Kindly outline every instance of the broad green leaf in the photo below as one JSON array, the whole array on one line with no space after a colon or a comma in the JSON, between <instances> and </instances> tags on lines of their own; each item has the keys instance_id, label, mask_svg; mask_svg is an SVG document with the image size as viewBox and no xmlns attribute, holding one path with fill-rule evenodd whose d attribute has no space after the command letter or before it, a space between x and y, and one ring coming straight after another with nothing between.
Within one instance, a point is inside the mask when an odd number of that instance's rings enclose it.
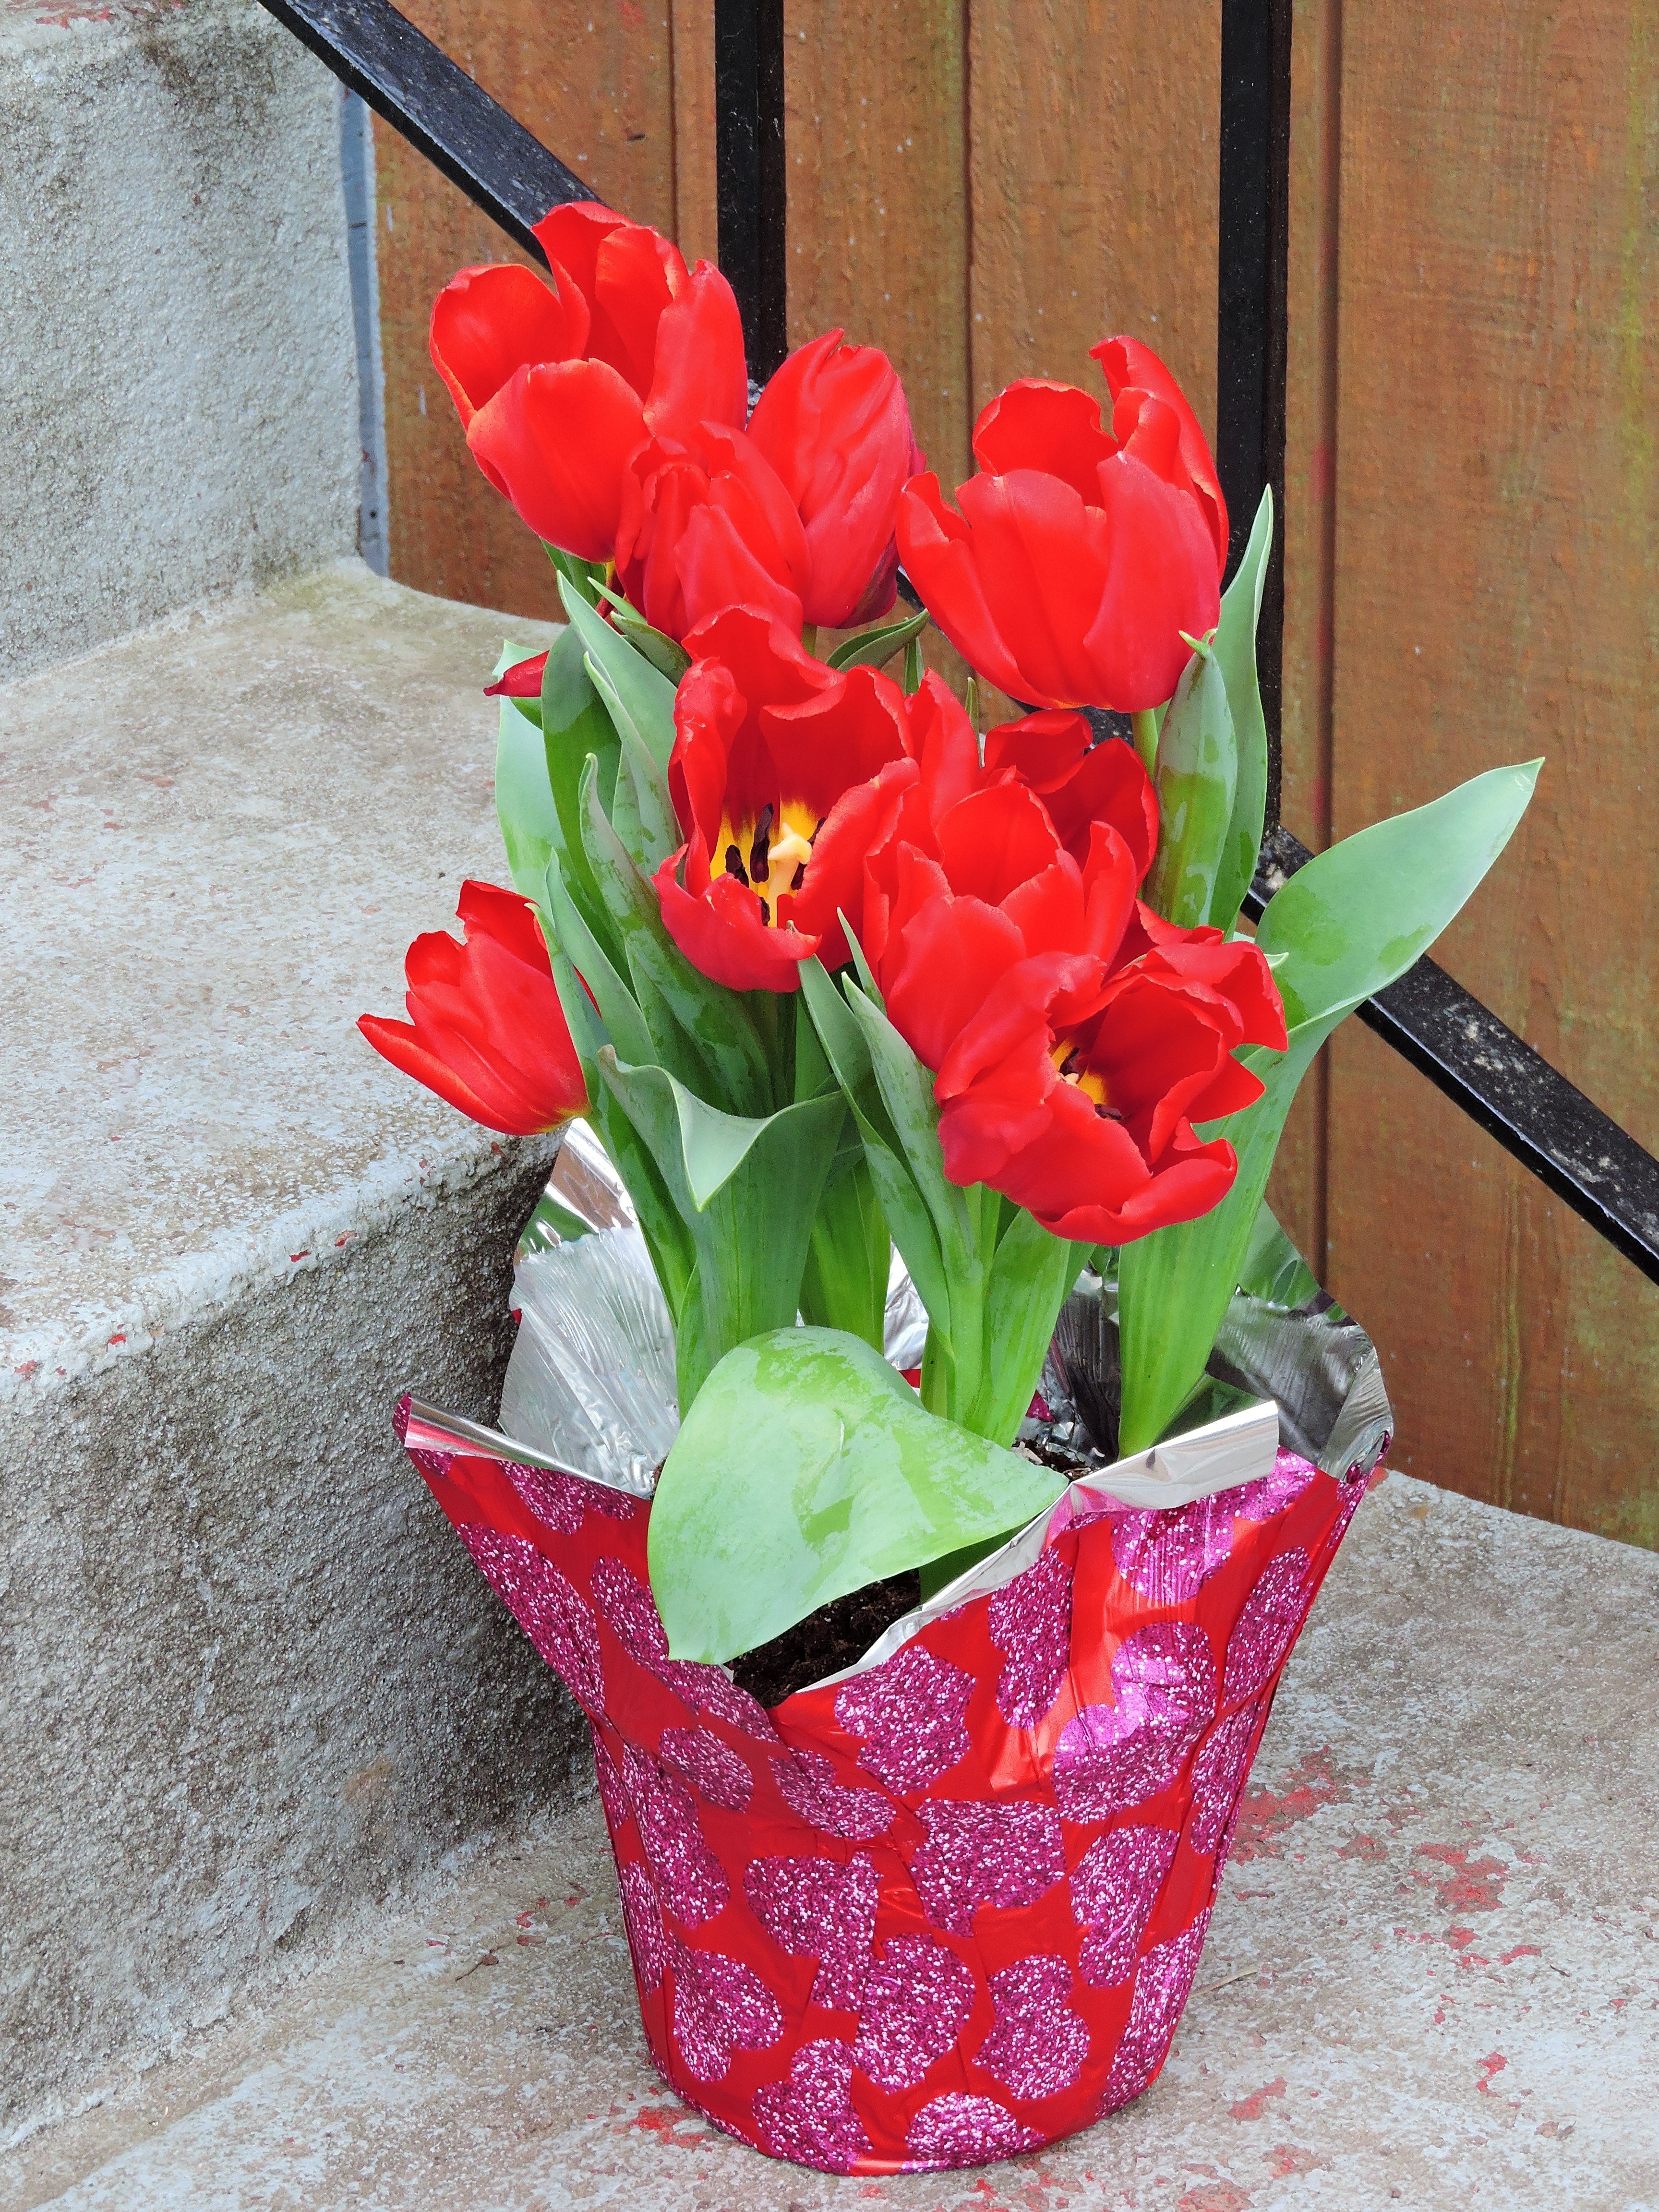
<instances>
[{"instance_id":1,"label":"broad green leaf","mask_svg":"<svg viewBox=\"0 0 1659 2212\"><path fill-rule=\"evenodd\" d=\"M553 975L568 1024L580 1059L589 1101L587 1115L632 1198L651 1259L671 1314L679 1311L695 1261L695 1249L649 1150L599 1077L598 1054L607 1045L604 1030L568 957L555 944L550 946Z\"/></svg>"},{"instance_id":2,"label":"broad green leaf","mask_svg":"<svg viewBox=\"0 0 1659 2212\"><path fill-rule=\"evenodd\" d=\"M933 1218L945 1267L951 1273L969 1271L975 1264L975 1243L964 1193L945 1176L938 1133L939 1115L933 1089L933 1078L879 1007L848 979L845 985L845 1001L862 1030L877 1087L913 1178Z\"/></svg>"},{"instance_id":3,"label":"broad green leaf","mask_svg":"<svg viewBox=\"0 0 1659 2212\"><path fill-rule=\"evenodd\" d=\"M871 1346L847 1334L814 1328L783 1328L726 1352L708 1378L669 1452L653 1504L647 1546L651 1584L676 1658L721 1662L769 1640L834 1598L1023 1525L1054 1503L1064 1479L925 1411L909 1388Z\"/></svg>"},{"instance_id":4,"label":"broad green leaf","mask_svg":"<svg viewBox=\"0 0 1659 2212\"><path fill-rule=\"evenodd\" d=\"M587 675L580 635L568 625L554 641L544 672L541 708L546 774L555 804L567 888L592 932L615 959L621 947L586 855L581 833L580 783L586 761L592 757L600 804L607 811L612 798L620 756L620 741L606 709Z\"/></svg>"},{"instance_id":5,"label":"broad green leaf","mask_svg":"<svg viewBox=\"0 0 1659 2212\"><path fill-rule=\"evenodd\" d=\"M933 1325L948 1346L952 1340L949 1279L932 1212L906 1161L904 1150L877 1086L869 1045L845 998L817 959L801 963L802 988L812 1022L851 1107L878 1197L894 1244L902 1256Z\"/></svg>"},{"instance_id":6,"label":"broad green leaf","mask_svg":"<svg viewBox=\"0 0 1659 2212\"><path fill-rule=\"evenodd\" d=\"M1320 1294L1321 1285L1264 1200L1259 1209L1239 1275L1238 1290L1260 1299L1292 1310L1302 1307Z\"/></svg>"},{"instance_id":7,"label":"broad green leaf","mask_svg":"<svg viewBox=\"0 0 1659 2212\"><path fill-rule=\"evenodd\" d=\"M591 1233L590 1224L545 1191L521 1231L515 1251L515 1261L529 1254L549 1250Z\"/></svg>"},{"instance_id":8,"label":"broad green leaf","mask_svg":"<svg viewBox=\"0 0 1659 2212\"><path fill-rule=\"evenodd\" d=\"M1120 1448L1126 1455L1146 1448L1161 1436L1200 1379L1226 1305L1240 1279L1279 1137L1299 1083L1329 1034L1352 1008L1395 980L1421 956L1469 897L1508 842L1528 803L1541 762L1491 770L1422 808L1375 825L1314 857L1268 904L1255 940L1266 952L1285 956L1275 970L1290 1025L1289 1048L1281 1055L1252 1047L1237 1055L1267 1085L1255 1104L1202 1131L1228 1137L1238 1154L1237 1176L1229 1195L1210 1214L1125 1246L1120 1256L1120 1325L1124 1391Z\"/></svg>"},{"instance_id":9,"label":"broad green leaf","mask_svg":"<svg viewBox=\"0 0 1659 2212\"><path fill-rule=\"evenodd\" d=\"M921 688L925 671L919 636L913 636L905 645L902 681L902 687L907 696L914 696Z\"/></svg>"},{"instance_id":10,"label":"broad green leaf","mask_svg":"<svg viewBox=\"0 0 1659 2212\"><path fill-rule=\"evenodd\" d=\"M860 665L879 668L925 630L931 618L925 609L907 617L875 627L843 639L829 654L826 665L839 671Z\"/></svg>"},{"instance_id":11,"label":"broad green leaf","mask_svg":"<svg viewBox=\"0 0 1659 2212\"><path fill-rule=\"evenodd\" d=\"M562 833L548 771L547 753L542 730L520 713L516 701L501 699L495 785L497 817L514 887L526 897L538 898L549 859L562 847Z\"/></svg>"},{"instance_id":12,"label":"broad green leaf","mask_svg":"<svg viewBox=\"0 0 1659 2212\"><path fill-rule=\"evenodd\" d=\"M647 1061L655 1057L651 1037L634 996L593 935L569 896L557 852L551 854L544 876L545 902L560 946L574 965L597 1007L610 1042L629 1061Z\"/></svg>"},{"instance_id":13,"label":"broad green leaf","mask_svg":"<svg viewBox=\"0 0 1659 2212\"><path fill-rule=\"evenodd\" d=\"M1022 1207L997 1243L985 1298L987 1352L984 1387L969 1425L999 1442L1012 1443L1038 1383L1060 1310L1090 1259L1090 1247L1055 1237Z\"/></svg>"},{"instance_id":14,"label":"broad green leaf","mask_svg":"<svg viewBox=\"0 0 1659 2212\"><path fill-rule=\"evenodd\" d=\"M690 664L690 656L684 647L649 623L622 594L608 585L600 586L600 595L611 608L612 622L640 654L675 687Z\"/></svg>"},{"instance_id":15,"label":"broad green leaf","mask_svg":"<svg viewBox=\"0 0 1659 2212\"><path fill-rule=\"evenodd\" d=\"M1158 738L1156 782L1160 824L1158 847L1145 890L1148 903L1166 920L1187 928L1208 922L1215 886L1226 856L1237 779L1237 746L1224 678L1212 651L1200 644L1185 668Z\"/></svg>"},{"instance_id":16,"label":"broad green leaf","mask_svg":"<svg viewBox=\"0 0 1659 2212\"><path fill-rule=\"evenodd\" d=\"M796 1318L810 1232L847 1108L838 1093L800 1103L765 1118L727 1115L703 1103L659 1066L622 1066L606 1048L598 1054L599 1079L622 1107L655 1161L696 1251L705 1335L704 1359L712 1364L736 1344L765 1328L788 1326ZM702 1377L679 1359L683 1413Z\"/></svg>"},{"instance_id":17,"label":"broad green leaf","mask_svg":"<svg viewBox=\"0 0 1659 2212\"><path fill-rule=\"evenodd\" d=\"M812 1227L802 1282L799 1310L808 1323L847 1332L883 1350L891 1244L886 1223L860 1146L850 1173L829 1176ZM856 1125L851 1133L857 1146Z\"/></svg>"},{"instance_id":18,"label":"broad green leaf","mask_svg":"<svg viewBox=\"0 0 1659 2212\"><path fill-rule=\"evenodd\" d=\"M1267 732L1256 667L1256 633L1273 535L1273 503L1271 485L1264 489L1243 558L1221 602L1220 621L1212 649L1225 684L1236 741L1237 775L1229 830L1206 919L1214 926L1231 933L1255 870L1264 829L1268 763Z\"/></svg>"},{"instance_id":19,"label":"broad green leaf","mask_svg":"<svg viewBox=\"0 0 1659 2212\"><path fill-rule=\"evenodd\" d=\"M668 795L666 783L637 736L608 679L589 659L589 672L622 736L623 749L610 815L618 836L643 872L651 876L684 842Z\"/></svg>"},{"instance_id":20,"label":"broad green leaf","mask_svg":"<svg viewBox=\"0 0 1659 2212\"><path fill-rule=\"evenodd\" d=\"M583 851L608 915L623 943L629 969L659 994L709 1071L708 1082L738 1111L764 1111L772 1103L771 1077L764 1050L739 997L702 975L672 943L662 921L657 894L623 845L600 806L593 775L586 772L580 793Z\"/></svg>"},{"instance_id":21,"label":"broad green leaf","mask_svg":"<svg viewBox=\"0 0 1659 2212\"><path fill-rule=\"evenodd\" d=\"M564 581L560 589L572 627L580 634L585 654L604 671L633 725L659 770L665 774L674 740L673 707L676 686Z\"/></svg>"}]
</instances>

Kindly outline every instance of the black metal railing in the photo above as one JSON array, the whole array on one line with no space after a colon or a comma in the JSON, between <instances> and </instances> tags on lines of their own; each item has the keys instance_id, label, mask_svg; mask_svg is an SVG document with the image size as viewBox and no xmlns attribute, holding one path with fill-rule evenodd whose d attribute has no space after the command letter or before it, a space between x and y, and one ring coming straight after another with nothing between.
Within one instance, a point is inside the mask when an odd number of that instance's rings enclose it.
<instances>
[{"instance_id":1,"label":"black metal railing","mask_svg":"<svg viewBox=\"0 0 1659 2212\"><path fill-rule=\"evenodd\" d=\"M1268 827L1249 907L1254 915L1310 854L1279 822L1291 0L1222 0L1222 50L1217 463L1231 512L1247 529L1264 486L1273 484L1280 522L1262 607L1261 659L1271 750ZM1433 962L1425 959L1358 1011L1364 1022L1651 1279L1659 1283L1659 1162ZM520 245L541 258L530 226L556 204L595 194L385 0L264 0L276 17ZM742 310L752 371L763 380L781 360L787 342L782 0L714 0L719 248Z\"/></svg>"}]
</instances>

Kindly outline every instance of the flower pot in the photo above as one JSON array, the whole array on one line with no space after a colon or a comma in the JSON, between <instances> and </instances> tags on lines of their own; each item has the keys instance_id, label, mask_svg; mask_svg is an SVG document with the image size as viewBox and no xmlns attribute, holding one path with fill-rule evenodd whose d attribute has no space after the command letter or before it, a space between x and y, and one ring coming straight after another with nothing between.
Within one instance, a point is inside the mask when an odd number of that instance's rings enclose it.
<instances>
[{"instance_id":1,"label":"flower pot","mask_svg":"<svg viewBox=\"0 0 1659 2212\"><path fill-rule=\"evenodd\" d=\"M720 1667L672 1661L646 1571L649 1502L609 1484L523 1463L404 1401L398 1420L408 1449L481 1570L589 1717L647 2041L664 2080L718 2127L766 2153L830 2172L871 2175L970 2165L1050 2143L1128 2102L1158 2075L1191 1986L1247 1776L1283 1666L1361 1496L1377 1444L1340 1479L1283 1448L1258 1478L1168 1510L1140 1510L1075 1485L1002 1575L884 1637L872 1663L795 1693L769 1714Z\"/></svg>"}]
</instances>

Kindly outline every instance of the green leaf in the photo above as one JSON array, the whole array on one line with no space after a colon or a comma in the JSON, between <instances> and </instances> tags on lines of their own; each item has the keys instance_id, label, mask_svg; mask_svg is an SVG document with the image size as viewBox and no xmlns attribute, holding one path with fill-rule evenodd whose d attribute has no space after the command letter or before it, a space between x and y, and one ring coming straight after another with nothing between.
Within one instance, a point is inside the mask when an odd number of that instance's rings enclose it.
<instances>
[{"instance_id":1,"label":"green leaf","mask_svg":"<svg viewBox=\"0 0 1659 2212\"><path fill-rule=\"evenodd\" d=\"M1126 1245L1120 1256L1120 1327L1124 1389L1120 1449L1127 1456L1155 1443L1200 1382L1227 1304L1241 1278L1279 1137L1299 1084L1327 1037L1352 1008L1394 981L1419 957L1464 904L1507 843L1529 801L1541 762L1488 771L1425 807L1375 825L1314 857L1268 904L1255 940L1267 953L1285 956L1274 970L1290 1023L1289 1048L1281 1055L1252 1047L1237 1055L1267 1085L1256 1103L1201 1132L1227 1136L1238 1153L1237 1176L1227 1197L1209 1215Z\"/></svg>"},{"instance_id":2,"label":"green leaf","mask_svg":"<svg viewBox=\"0 0 1659 2212\"><path fill-rule=\"evenodd\" d=\"M517 702L504 698L499 702L501 710L495 765L495 799L497 817L514 887L526 897L538 898L549 859L562 847L562 833L548 770L547 751L541 728L519 712Z\"/></svg>"},{"instance_id":3,"label":"green leaf","mask_svg":"<svg viewBox=\"0 0 1659 2212\"><path fill-rule=\"evenodd\" d=\"M1260 1299L1292 1310L1304 1306L1320 1293L1321 1285L1264 1200L1259 1209L1239 1274L1238 1290Z\"/></svg>"},{"instance_id":4,"label":"green leaf","mask_svg":"<svg viewBox=\"0 0 1659 2212\"><path fill-rule=\"evenodd\" d=\"M877 1086L870 1048L860 1026L841 992L817 959L801 963L802 988L812 1023L852 1109L876 1193L893 1242L902 1256L932 1323L947 1346L952 1342L950 1283L933 1214L906 1161L904 1150Z\"/></svg>"},{"instance_id":5,"label":"green leaf","mask_svg":"<svg viewBox=\"0 0 1659 2212\"><path fill-rule=\"evenodd\" d=\"M911 1175L933 1221L946 1270L968 1273L976 1267L975 1239L966 1196L945 1175L938 1133L939 1113L933 1096L933 1078L878 1006L848 978L844 986L845 1002L860 1027L878 1093Z\"/></svg>"},{"instance_id":6,"label":"green leaf","mask_svg":"<svg viewBox=\"0 0 1659 2212\"><path fill-rule=\"evenodd\" d=\"M604 672L632 724L660 771L666 772L674 739L673 706L676 686L564 581L560 590L573 628L580 636L585 654Z\"/></svg>"},{"instance_id":7,"label":"green leaf","mask_svg":"<svg viewBox=\"0 0 1659 2212\"><path fill-rule=\"evenodd\" d=\"M589 675L609 711L622 740L622 753L610 815L618 836L644 873L652 874L684 842L670 799L665 780L645 747L609 677L589 656L586 662Z\"/></svg>"},{"instance_id":8,"label":"green leaf","mask_svg":"<svg viewBox=\"0 0 1659 2212\"><path fill-rule=\"evenodd\" d=\"M592 997L610 1042L621 1055L634 1062L654 1058L653 1041L635 999L588 927L569 896L558 854L551 854L544 879L545 902L561 948L568 957Z\"/></svg>"},{"instance_id":9,"label":"green leaf","mask_svg":"<svg viewBox=\"0 0 1659 2212\"><path fill-rule=\"evenodd\" d=\"M1060 1310L1090 1259L1091 1247L1055 1237L1022 1206L997 1243L985 1298L987 1352L980 1400L967 1418L975 1432L1011 1443L1036 1389Z\"/></svg>"},{"instance_id":10,"label":"green leaf","mask_svg":"<svg viewBox=\"0 0 1659 2212\"><path fill-rule=\"evenodd\" d=\"M608 563L591 562L544 541L544 545L559 576L571 584L588 605L597 605L599 593L607 573Z\"/></svg>"},{"instance_id":11,"label":"green leaf","mask_svg":"<svg viewBox=\"0 0 1659 2212\"><path fill-rule=\"evenodd\" d=\"M764 1111L772 1103L771 1073L763 1046L739 997L702 975L672 943L662 921L657 893L629 854L599 805L593 775L585 771L580 798L583 851L607 913L620 938L631 973L659 994L708 1069L708 1085L738 1111Z\"/></svg>"},{"instance_id":12,"label":"green leaf","mask_svg":"<svg viewBox=\"0 0 1659 2212\"><path fill-rule=\"evenodd\" d=\"M708 1363L762 1329L788 1326L797 1314L811 1229L847 1108L836 1093L798 1103L765 1118L731 1115L707 1104L659 1066L623 1066L609 1049L598 1054L599 1079L620 1104L654 1159L696 1251ZM681 1356L682 1413L700 1380Z\"/></svg>"},{"instance_id":13,"label":"green leaf","mask_svg":"<svg viewBox=\"0 0 1659 2212\"><path fill-rule=\"evenodd\" d=\"M1213 653L1200 643L1183 672L1158 741L1156 782L1160 822L1158 848L1146 884L1146 902L1166 920L1187 928L1208 922L1216 884L1226 856L1237 780L1237 747L1225 681Z\"/></svg>"},{"instance_id":14,"label":"green leaf","mask_svg":"<svg viewBox=\"0 0 1659 2212\"><path fill-rule=\"evenodd\" d=\"M1264 828L1268 764L1267 728L1260 694L1255 652L1257 626L1274 532L1272 486L1264 489L1243 558L1222 600L1220 619L1212 650L1224 681L1236 740L1237 774L1231 820L1206 919L1214 926L1231 933L1255 872Z\"/></svg>"},{"instance_id":15,"label":"green leaf","mask_svg":"<svg viewBox=\"0 0 1659 2212\"><path fill-rule=\"evenodd\" d=\"M690 665L690 656L684 647L650 624L623 595L609 586L600 586L601 595L611 608L613 623L639 653L674 686Z\"/></svg>"},{"instance_id":16,"label":"green leaf","mask_svg":"<svg viewBox=\"0 0 1659 2212\"><path fill-rule=\"evenodd\" d=\"M908 1387L871 1346L839 1332L787 1327L731 1350L711 1372L671 1449L653 1500L648 1538L649 1575L674 1657L720 1662L765 1642L835 1597L1021 1526L1051 1505L1065 1486L1062 1478L925 1411Z\"/></svg>"},{"instance_id":17,"label":"green leaf","mask_svg":"<svg viewBox=\"0 0 1659 2212\"><path fill-rule=\"evenodd\" d=\"M592 757L601 805L608 810L613 793L620 757L620 741L608 713L587 675L580 635L568 625L556 637L544 667L541 707L546 775L554 801L567 888L592 932L615 959L621 949L585 853L581 832L580 783L586 761Z\"/></svg>"},{"instance_id":18,"label":"green leaf","mask_svg":"<svg viewBox=\"0 0 1659 2212\"><path fill-rule=\"evenodd\" d=\"M866 630L844 639L829 654L826 665L838 671L860 665L879 668L923 632L931 618L925 609L902 618Z\"/></svg>"},{"instance_id":19,"label":"green leaf","mask_svg":"<svg viewBox=\"0 0 1659 2212\"><path fill-rule=\"evenodd\" d=\"M807 1322L857 1335L879 1352L883 1349L891 1246L889 1231L854 1127L855 1163L849 1173L829 1178L812 1226L801 1285L800 1310Z\"/></svg>"}]
</instances>

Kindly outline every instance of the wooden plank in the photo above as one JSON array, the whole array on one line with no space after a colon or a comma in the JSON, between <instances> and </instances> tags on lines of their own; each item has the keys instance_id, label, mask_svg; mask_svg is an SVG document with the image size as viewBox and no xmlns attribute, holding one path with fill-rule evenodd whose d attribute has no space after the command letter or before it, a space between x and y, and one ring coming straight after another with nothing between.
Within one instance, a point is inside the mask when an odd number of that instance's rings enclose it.
<instances>
[{"instance_id":1,"label":"wooden plank","mask_svg":"<svg viewBox=\"0 0 1659 2212\"><path fill-rule=\"evenodd\" d=\"M433 297L459 266L518 257L503 235L414 150L376 122L377 239L385 374L391 568L398 580L437 594L533 616L558 613L549 564L537 540L483 477L468 453L452 404L429 363L426 336ZM676 168L672 92L675 63L667 0L634 0L605 9L556 0L410 0L404 12L604 197L636 217L672 229L675 216ZM688 171L688 193L701 188Z\"/></svg>"},{"instance_id":2,"label":"wooden plank","mask_svg":"<svg viewBox=\"0 0 1659 2212\"><path fill-rule=\"evenodd\" d=\"M1281 819L1311 848L1318 851L1329 842L1334 564L1338 245L1340 204L1340 0L1297 0L1293 12L1285 538L1285 576L1283 674ZM1288 1233L1322 1277L1328 1267L1326 1200L1329 1056L1322 1054L1304 1085L1288 1121L1270 1183L1269 1200Z\"/></svg>"},{"instance_id":3,"label":"wooden plank","mask_svg":"<svg viewBox=\"0 0 1659 2212\"><path fill-rule=\"evenodd\" d=\"M674 174L672 233L688 263L718 259L714 0L672 0L672 127Z\"/></svg>"},{"instance_id":4,"label":"wooden plank","mask_svg":"<svg viewBox=\"0 0 1659 2212\"><path fill-rule=\"evenodd\" d=\"M1088 350L1103 336L1127 331L1153 345L1181 380L1205 423L1212 423L1215 388L1219 4L1138 6L1131 0L970 0L971 371L975 411L1014 377L1042 374L1097 390L1099 374Z\"/></svg>"},{"instance_id":5,"label":"wooden plank","mask_svg":"<svg viewBox=\"0 0 1659 2212\"><path fill-rule=\"evenodd\" d=\"M1652 763L1659 735L1659 368L1645 337L1659 322L1659 237L1650 208L1659 140L1659 33L1646 0L1539 0L1516 9L1462 5L1437 22L1433 65L1425 66L1422 11L1393 0L1345 10L1333 811L1337 835L1425 799L1487 765L1543 752L1549 763L1530 821L1443 949L1446 964L1650 1148L1659 1142L1659 1062L1651 1043L1659 975ZM1659 1408L1659 1297L1407 1071L1351 1025L1334 1051L1329 1158L1332 1287L1382 1346L1401 1422L1398 1462L1471 1493L1606 1533L1659 1540L1652 1443Z\"/></svg>"}]
</instances>

